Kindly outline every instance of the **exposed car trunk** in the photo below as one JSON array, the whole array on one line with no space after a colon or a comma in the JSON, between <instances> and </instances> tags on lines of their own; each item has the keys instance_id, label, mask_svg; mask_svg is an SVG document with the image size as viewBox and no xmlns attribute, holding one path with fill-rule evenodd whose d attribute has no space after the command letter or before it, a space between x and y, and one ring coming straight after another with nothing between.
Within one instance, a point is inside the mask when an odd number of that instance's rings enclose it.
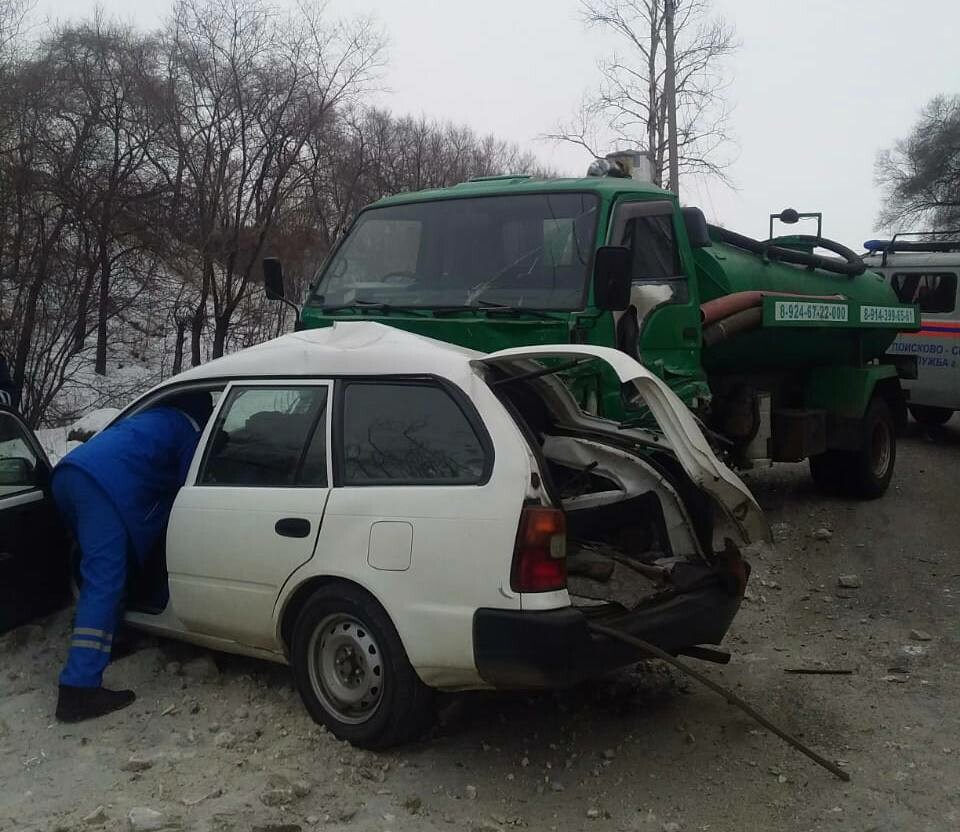
<instances>
[{"instance_id":1,"label":"exposed car trunk","mask_svg":"<svg viewBox=\"0 0 960 832\"><path fill-rule=\"evenodd\" d=\"M617 425L594 418L586 427L564 417L554 376L517 377L496 367L489 378L495 391L520 426L535 457L549 502L565 511L567 528L567 587L571 603L592 618L606 619L668 602L674 596L709 585L723 585L734 597L742 594L748 568L741 560L734 541L747 542L734 528L726 545L719 526L730 526L716 499L695 485L661 438L650 436L647 442L619 430Z\"/></svg>"}]
</instances>

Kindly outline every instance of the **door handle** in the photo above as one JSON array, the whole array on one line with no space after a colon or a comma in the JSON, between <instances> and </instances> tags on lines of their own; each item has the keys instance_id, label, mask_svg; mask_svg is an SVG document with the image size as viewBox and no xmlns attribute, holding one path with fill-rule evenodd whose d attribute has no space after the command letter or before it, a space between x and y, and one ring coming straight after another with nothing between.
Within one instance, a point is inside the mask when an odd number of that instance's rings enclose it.
<instances>
[{"instance_id":1,"label":"door handle","mask_svg":"<svg viewBox=\"0 0 960 832\"><path fill-rule=\"evenodd\" d=\"M275 525L275 530L278 535L295 538L304 538L310 535L311 525L307 519L301 518L284 518L277 521Z\"/></svg>"}]
</instances>

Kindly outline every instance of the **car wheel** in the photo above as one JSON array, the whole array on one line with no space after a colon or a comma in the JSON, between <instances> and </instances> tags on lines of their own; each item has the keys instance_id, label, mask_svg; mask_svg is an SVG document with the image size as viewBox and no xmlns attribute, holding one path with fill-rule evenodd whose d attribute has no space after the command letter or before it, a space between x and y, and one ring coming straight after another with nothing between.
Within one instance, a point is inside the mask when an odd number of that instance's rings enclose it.
<instances>
[{"instance_id":1,"label":"car wheel","mask_svg":"<svg viewBox=\"0 0 960 832\"><path fill-rule=\"evenodd\" d=\"M912 416L918 423L929 426L939 426L943 425L950 420L954 411L948 408L918 405L912 405L909 409Z\"/></svg>"},{"instance_id":2,"label":"car wheel","mask_svg":"<svg viewBox=\"0 0 960 832\"><path fill-rule=\"evenodd\" d=\"M394 626L381 606L362 590L342 584L319 588L300 610L293 632L291 662L296 683L303 702L314 720L324 725L338 738L363 748L380 749L400 744L418 737L430 724L433 714L433 691L422 683L410 663Z\"/></svg>"}]
</instances>

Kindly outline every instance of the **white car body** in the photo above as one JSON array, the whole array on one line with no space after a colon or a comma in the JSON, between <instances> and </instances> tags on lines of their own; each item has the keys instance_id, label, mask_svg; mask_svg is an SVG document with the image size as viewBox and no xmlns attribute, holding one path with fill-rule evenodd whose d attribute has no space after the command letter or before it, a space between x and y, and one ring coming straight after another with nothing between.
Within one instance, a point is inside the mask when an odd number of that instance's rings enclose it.
<instances>
[{"instance_id":1,"label":"white car body","mask_svg":"<svg viewBox=\"0 0 960 832\"><path fill-rule=\"evenodd\" d=\"M564 512L585 511L651 492L659 499L673 559L711 560L713 543L697 533L679 471L669 477L634 454L641 447L674 456L694 487L714 502L718 517L729 520L727 537L743 545L769 536L764 517L747 488L713 453L689 411L663 382L623 352L598 347L565 345L504 350L487 356L375 323L338 323L329 328L293 333L184 372L151 391L119 415L121 419L184 389L222 389L170 518L166 541L169 602L161 612L128 611L126 621L137 628L221 650L283 662L290 660L292 635L298 612L314 590L336 580L360 589L385 611L420 682L432 688L458 690L501 685L477 665L477 614L540 614L517 621L543 621L597 601L578 600L567 587L539 592L516 591L510 577L523 505L549 504L542 468L545 462L598 475L607 486L563 500ZM475 409L473 425L487 457L483 478L475 484L344 484L337 462L339 410L347 384L417 379L441 386L464 410ZM286 387L322 387L327 403L315 430L324 432L326 451L326 485L259 487L204 483L201 472L233 390ZM662 429L661 435L625 429L582 412L557 377L542 374L540 360L605 360L623 382L635 385ZM502 379L541 370L535 384L552 415L571 430L545 438L538 451L494 389L493 374ZM278 523L294 519L306 536L281 536ZM521 672L515 686L530 682Z\"/></svg>"}]
</instances>

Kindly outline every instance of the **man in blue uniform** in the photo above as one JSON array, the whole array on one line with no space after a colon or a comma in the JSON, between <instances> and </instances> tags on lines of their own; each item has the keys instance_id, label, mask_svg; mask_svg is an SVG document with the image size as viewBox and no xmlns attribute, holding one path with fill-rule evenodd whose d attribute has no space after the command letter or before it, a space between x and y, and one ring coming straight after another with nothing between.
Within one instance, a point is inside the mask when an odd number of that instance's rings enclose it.
<instances>
[{"instance_id":1,"label":"man in blue uniform","mask_svg":"<svg viewBox=\"0 0 960 832\"><path fill-rule=\"evenodd\" d=\"M164 533L177 492L184 482L202 431L212 409L210 393L189 392L162 406L149 408L113 424L65 456L53 471L52 490L57 506L73 532L81 551L80 568L81 582L69 655L61 674L56 717L62 722L77 722L118 710L134 702L135 694L129 690L109 690L102 687L102 674L110 659L114 635L121 617L129 564L140 568Z\"/></svg>"}]
</instances>

